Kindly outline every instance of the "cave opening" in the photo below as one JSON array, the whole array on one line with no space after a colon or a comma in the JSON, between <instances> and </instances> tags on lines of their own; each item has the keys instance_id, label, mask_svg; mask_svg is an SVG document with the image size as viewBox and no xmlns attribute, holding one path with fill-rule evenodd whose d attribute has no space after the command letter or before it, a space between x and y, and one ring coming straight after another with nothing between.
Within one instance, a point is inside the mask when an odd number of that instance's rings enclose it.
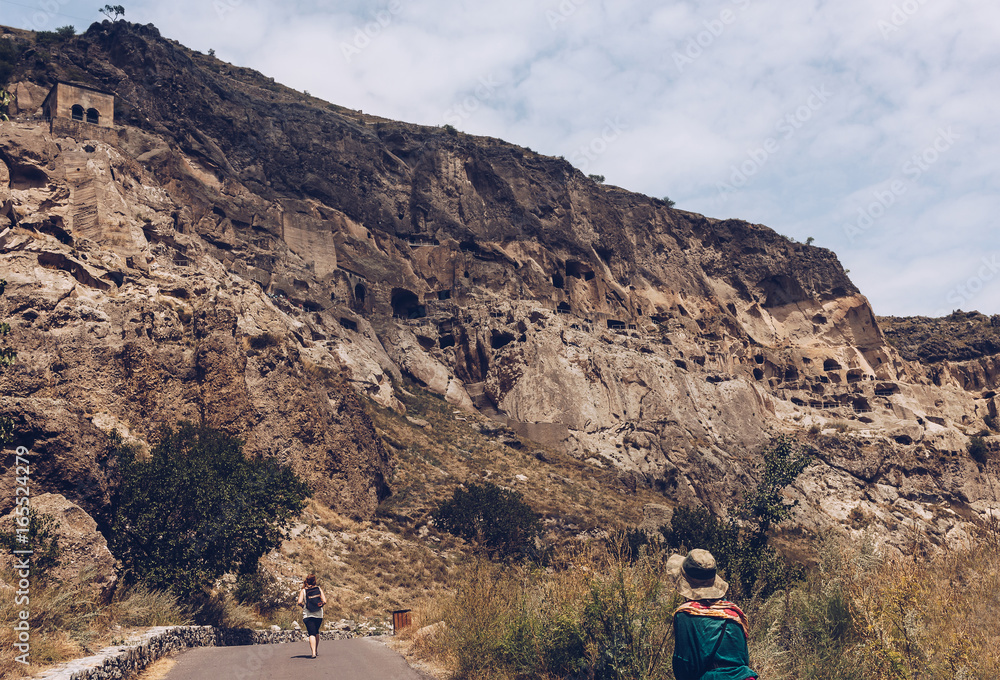
<instances>
[{"instance_id":1,"label":"cave opening","mask_svg":"<svg viewBox=\"0 0 1000 680\"><path fill-rule=\"evenodd\" d=\"M421 304L417 295L410 290L399 288L393 288L391 295L391 304L394 317L406 319L414 319L426 317L426 308Z\"/></svg>"},{"instance_id":2,"label":"cave opening","mask_svg":"<svg viewBox=\"0 0 1000 680\"><path fill-rule=\"evenodd\" d=\"M490 344L492 349L497 350L515 341L516 337L514 334L507 332L501 332L493 331L491 337Z\"/></svg>"}]
</instances>

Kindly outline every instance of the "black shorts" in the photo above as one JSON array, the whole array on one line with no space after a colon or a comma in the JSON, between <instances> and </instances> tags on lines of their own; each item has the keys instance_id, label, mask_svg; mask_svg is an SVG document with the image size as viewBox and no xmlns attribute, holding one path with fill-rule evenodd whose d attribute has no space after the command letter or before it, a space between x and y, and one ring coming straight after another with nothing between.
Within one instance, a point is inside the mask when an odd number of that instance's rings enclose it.
<instances>
[{"instance_id":1,"label":"black shorts","mask_svg":"<svg viewBox=\"0 0 1000 680\"><path fill-rule=\"evenodd\" d=\"M303 619L309 636L317 636L321 627L323 619L314 617L307 617Z\"/></svg>"}]
</instances>

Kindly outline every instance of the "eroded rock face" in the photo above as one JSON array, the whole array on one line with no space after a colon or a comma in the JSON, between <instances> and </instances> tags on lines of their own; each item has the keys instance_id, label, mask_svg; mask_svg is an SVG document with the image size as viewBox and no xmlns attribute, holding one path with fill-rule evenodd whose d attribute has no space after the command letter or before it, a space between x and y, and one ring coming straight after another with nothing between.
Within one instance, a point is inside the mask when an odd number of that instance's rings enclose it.
<instances>
[{"instance_id":1,"label":"eroded rock face","mask_svg":"<svg viewBox=\"0 0 1000 680\"><path fill-rule=\"evenodd\" d=\"M812 435L821 460L798 486L800 523L817 528L866 513L887 527L909 518L941 538L958 535L931 506L985 512L997 502L975 478L993 479L993 462L981 469L964 453L968 437L997 411L995 357L931 368L905 361L885 341L870 307L830 251L789 241L762 225L708 219L617 188L594 184L566 162L493 140L394 122L307 100L246 69L210 69L199 56L160 38L153 28L106 22L61 47L61 58L118 96L124 113L117 130L98 132L81 123L24 120L1 129L10 232L3 240L8 294L0 300L11 320L20 361L2 376L6 408L38 415L18 419L19 437L40 442L45 420L67 423L67 433L51 435L53 451L77 447L90 462L100 460L100 432L113 426L146 443L160 423L199 419L246 439L248 450L270 452L295 465L337 509L365 516L384 495L389 460L364 414L361 399L402 410L393 385L405 374L459 407L491 414L520 434L588 459L607 461L676 502L698 502L722 510L749 482L755 451L778 431ZM94 513L106 485L99 463L81 464L95 481ZM54 490L73 486L59 466L43 470Z\"/></svg>"},{"instance_id":2,"label":"eroded rock face","mask_svg":"<svg viewBox=\"0 0 1000 680\"><path fill-rule=\"evenodd\" d=\"M107 499L107 431L115 429L142 443L154 441L159 425L186 420L203 422L246 440L246 452L272 454L296 467L323 500L351 515L369 516L388 491L384 481L390 461L339 361L328 351L319 352L309 326L320 313L298 322L276 306L290 303L269 298L259 285L229 273L222 262L206 254L200 238L174 230L173 216L183 212L162 186L141 171L124 148L94 140L53 137L43 126L26 125L4 130L25 176L72 164L75 178L93 189L87 204L75 194L72 182L53 173L34 185L12 191L16 225L6 241L4 259L8 289L1 301L15 330L18 362L2 374L5 411L14 417L18 441L40 455L34 479L45 489L65 493L103 522ZM0 492L0 506L12 506L12 482ZM380 370L377 354L371 376Z\"/></svg>"},{"instance_id":3,"label":"eroded rock face","mask_svg":"<svg viewBox=\"0 0 1000 680\"><path fill-rule=\"evenodd\" d=\"M79 580L86 590L97 596L107 593L116 582L115 560L108 548L107 543L93 518L80 507L61 495L49 493L31 497L31 506L34 512L51 517L56 524L54 534L58 538L59 554L59 565L48 573L44 574L45 578L65 582ZM0 523L9 530L17 525L15 515L11 513L0 519ZM5 554L2 558L10 564L11 555Z\"/></svg>"}]
</instances>

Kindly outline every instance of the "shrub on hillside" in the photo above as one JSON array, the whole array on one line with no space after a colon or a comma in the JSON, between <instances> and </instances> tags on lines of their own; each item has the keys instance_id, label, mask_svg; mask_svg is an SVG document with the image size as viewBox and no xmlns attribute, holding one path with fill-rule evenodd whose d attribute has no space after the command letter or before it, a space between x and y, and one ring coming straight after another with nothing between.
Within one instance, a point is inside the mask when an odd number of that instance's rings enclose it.
<instances>
[{"instance_id":1,"label":"shrub on hillside","mask_svg":"<svg viewBox=\"0 0 1000 680\"><path fill-rule=\"evenodd\" d=\"M241 604L255 607L265 616L287 605L294 596L294 593L289 593L273 575L259 566L255 572L238 575L233 594L236 600Z\"/></svg>"},{"instance_id":2,"label":"shrub on hillside","mask_svg":"<svg viewBox=\"0 0 1000 680\"><path fill-rule=\"evenodd\" d=\"M509 559L532 554L541 528L539 516L524 502L518 492L502 488L489 482L473 484L466 488L458 487L451 498L443 502L432 514L435 523L439 528L463 538L492 557L500 559Z\"/></svg>"},{"instance_id":3,"label":"shrub on hillside","mask_svg":"<svg viewBox=\"0 0 1000 680\"><path fill-rule=\"evenodd\" d=\"M0 91L9 83L12 76L23 49L19 43L9 39L0 39Z\"/></svg>"},{"instance_id":4,"label":"shrub on hillside","mask_svg":"<svg viewBox=\"0 0 1000 680\"><path fill-rule=\"evenodd\" d=\"M987 444L982 436L972 436L968 446L968 452L970 455L978 464L983 465L987 462L989 455L989 450Z\"/></svg>"},{"instance_id":5,"label":"shrub on hillside","mask_svg":"<svg viewBox=\"0 0 1000 680\"><path fill-rule=\"evenodd\" d=\"M169 589L184 598L211 586L217 578L228 572L251 574L257 570L259 557L280 545L290 520L299 514L310 491L291 469L263 456L244 457L240 441L214 429L183 423L176 430L165 426L148 460L140 459L132 448L117 442L118 487L112 502L113 522L109 545L115 557L121 561L125 582L140 581L154 589Z\"/></svg>"},{"instance_id":6,"label":"shrub on hillside","mask_svg":"<svg viewBox=\"0 0 1000 680\"><path fill-rule=\"evenodd\" d=\"M9 552L20 550L32 550L31 560L33 576L43 580L47 579L52 570L59 565L61 557L58 533L59 524L53 516L38 512L25 506L19 506L18 511L23 510L22 518L27 518L23 527L28 530L19 534L16 527L12 527L10 531L0 531L0 544Z\"/></svg>"},{"instance_id":7,"label":"shrub on hillside","mask_svg":"<svg viewBox=\"0 0 1000 680\"><path fill-rule=\"evenodd\" d=\"M670 524L660 528L666 544L674 550L707 549L716 557L718 567L726 573L734 590L734 595L745 597L755 593L765 598L798 575L799 570L789 567L769 542L769 535L773 526L787 519L795 505L784 503L782 492L801 473L811 460L811 455L788 436L780 436L762 451L757 484L745 493L741 501L729 508L727 519L720 519L705 508L697 506L681 506L675 509Z\"/></svg>"},{"instance_id":8,"label":"shrub on hillside","mask_svg":"<svg viewBox=\"0 0 1000 680\"><path fill-rule=\"evenodd\" d=\"M41 45L48 45L54 43L63 41L76 35L75 27L70 25L58 27L55 31L38 31L35 35L36 42Z\"/></svg>"},{"instance_id":9,"label":"shrub on hillside","mask_svg":"<svg viewBox=\"0 0 1000 680\"><path fill-rule=\"evenodd\" d=\"M623 559L623 550L583 550L572 555L572 568L541 569L526 563L504 565L477 559L466 565L456 584L456 598L445 607L446 632L426 648L448 657L458 678L589 678L595 680L650 680L668 677L671 654L671 615L677 603L669 591L673 582L666 580L661 555L633 560Z\"/></svg>"}]
</instances>

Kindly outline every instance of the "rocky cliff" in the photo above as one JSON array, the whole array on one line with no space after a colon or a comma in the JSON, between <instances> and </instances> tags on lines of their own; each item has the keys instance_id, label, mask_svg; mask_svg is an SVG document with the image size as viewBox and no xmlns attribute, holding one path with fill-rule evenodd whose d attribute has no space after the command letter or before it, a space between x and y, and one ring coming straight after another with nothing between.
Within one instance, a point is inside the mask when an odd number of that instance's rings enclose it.
<instances>
[{"instance_id":1,"label":"rocky cliff","mask_svg":"<svg viewBox=\"0 0 1000 680\"><path fill-rule=\"evenodd\" d=\"M778 431L809 437L820 459L797 484L800 524L814 530L832 523L897 529L917 525L936 542L961 538L966 521L999 505L992 491L995 463L978 464L965 453L968 438L996 414L997 356L929 367L905 359L887 342L864 296L854 286L831 251L789 241L767 227L675 210L658 200L594 182L566 162L497 140L397 122L331 105L163 39L154 27L105 22L42 51L26 33L9 30L5 38L23 46L7 87L17 95L15 121L0 126L0 189L3 275L11 283L2 302L20 358L2 377L3 409L16 417L18 434L45 460L38 482L100 516L105 486L103 431L116 428L142 443L161 422L198 419L244 437L250 450L271 452L296 465L332 507L364 516L389 492L383 480L391 463L362 406L365 400L396 410L403 375L443 396L458 409L487 413L526 437L602 465L618 466L675 502L698 501L718 508L747 482L757 448ZM111 131L73 120L40 118L39 104L55 80L71 80L116 94L116 125ZM13 503L0 492L0 512Z\"/></svg>"}]
</instances>

